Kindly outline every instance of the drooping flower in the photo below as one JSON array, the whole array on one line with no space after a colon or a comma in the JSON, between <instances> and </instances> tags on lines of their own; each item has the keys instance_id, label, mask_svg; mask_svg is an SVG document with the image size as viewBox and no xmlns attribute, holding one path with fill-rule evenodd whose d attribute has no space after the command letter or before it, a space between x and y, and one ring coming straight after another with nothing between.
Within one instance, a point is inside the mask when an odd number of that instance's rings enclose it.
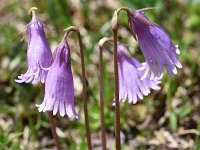
<instances>
[{"instance_id":1,"label":"drooping flower","mask_svg":"<svg viewBox=\"0 0 200 150\"><path fill-rule=\"evenodd\" d=\"M120 44L118 44L118 64L119 84L119 97L120 101L124 102L127 98L129 103L133 103L135 104L138 100L138 98L142 100L144 96L146 96L150 94L150 91L151 89L158 90L161 88L157 85L162 81L160 81L162 77L154 77L153 74L146 74L144 78L144 74L145 74L143 70L139 70L137 69L142 67L142 64L135 59L135 58L128 56L129 54L127 49L124 45Z\"/></svg>"},{"instance_id":2,"label":"drooping flower","mask_svg":"<svg viewBox=\"0 0 200 150\"><path fill-rule=\"evenodd\" d=\"M70 117L74 117L79 118L79 117L76 112L74 106L74 91L73 78L71 68L70 50L68 44L63 40L58 46L55 51L55 58L51 67L49 68L42 68L45 70L49 70L46 80L45 85L45 94L43 103L39 105L35 105L37 106L39 111L44 111L42 112L49 111L53 111L53 115L55 115L58 111L62 117L66 115Z\"/></svg>"},{"instance_id":3,"label":"drooping flower","mask_svg":"<svg viewBox=\"0 0 200 150\"><path fill-rule=\"evenodd\" d=\"M180 54L178 47L173 44L169 36L165 30L158 25L151 21L144 15L144 11L149 9L147 8L143 8L145 9L135 10L129 10L128 16L128 20L133 36L138 39L139 44L144 56L147 63L145 69L151 68L149 69L156 75L162 74L165 67L170 76L174 75L172 74L177 74L177 70L176 67L181 68L182 68L182 66L177 58L176 54Z\"/></svg>"},{"instance_id":4,"label":"drooping flower","mask_svg":"<svg viewBox=\"0 0 200 150\"><path fill-rule=\"evenodd\" d=\"M38 83L39 79L43 84L45 82L48 71L44 70L39 66L41 66L45 68L50 67L53 61L53 59L51 51L46 39L42 22L34 15L32 18L31 22L27 25L28 37L27 59L28 63L28 69L26 73L19 76L18 75L18 79L15 79L16 82L21 83L25 82L26 83L32 82L32 84L34 84Z\"/></svg>"}]
</instances>

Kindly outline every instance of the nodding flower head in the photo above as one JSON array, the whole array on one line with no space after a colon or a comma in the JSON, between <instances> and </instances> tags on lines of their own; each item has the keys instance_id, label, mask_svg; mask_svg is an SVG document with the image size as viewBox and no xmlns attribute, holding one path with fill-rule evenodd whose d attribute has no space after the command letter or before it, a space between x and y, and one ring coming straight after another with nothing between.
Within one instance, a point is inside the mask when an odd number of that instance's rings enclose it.
<instances>
[{"instance_id":1,"label":"nodding flower head","mask_svg":"<svg viewBox=\"0 0 200 150\"><path fill-rule=\"evenodd\" d=\"M118 62L119 86L119 97L120 101L124 102L127 98L129 102L129 103L133 103L135 104L138 100L138 98L142 100L144 96L146 96L150 94L150 89L159 90L160 88L158 85L161 81L162 76L158 78L159 77L154 77L152 73L150 77L150 75L145 73L144 71L139 69L140 68L144 66L134 58L130 56L127 49L124 45L120 44L118 44Z\"/></svg>"},{"instance_id":2,"label":"nodding flower head","mask_svg":"<svg viewBox=\"0 0 200 150\"><path fill-rule=\"evenodd\" d=\"M53 63L51 67L49 68L42 68L45 70L49 70L46 80L45 87L45 95L43 103L39 105L35 105L37 106L39 111L44 111L42 112L49 111L53 111L54 116L58 111L62 117L65 115L72 117L79 118L79 117L76 112L74 106L74 91L73 78L71 68L70 50L68 44L63 40L58 46L56 49L55 54L56 55Z\"/></svg>"},{"instance_id":3,"label":"nodding flower head","mask_svg":"<svg viewBox=\"0 0 200 150\"><path fill-rule=\"evenodd\" d=\"M129 26L130 26L133 36L138 39L139 45L140 47L146 60L148 68L156 75L162 74L165 67L170 76L174 75L172 74L177 74L177 70L176 67L181 68L182 68L182 66L177 58L176 54L180 54L178 47L173 44L169 36L165 30L147 18L144 14L144 10L150 10L147 8L143 8L145 9L138 10L129 10L128 17Z\"/></svg>"},{"instance_id":4,"label":"nodding flower head","mask_svg":"<svg viewBox=\"0 0 200 150\"><path fill-rule=\"evenodd\" d=\"M44 70L39 66L41 66L45 68L50 67L53 61L52 54L49 46L46 39L42 22L40 22L38 18L35 16L33 16L31 22L27 25L28 37L27 59L28 63L28 69L26 73L19 76L18 75L18 79L15 79L16 82L21 83L25 82L26 83L32 82L32 84L37 84L40 79L43 84L45 82L46 78L48 72Z\"/></svg>"}]
</instances>

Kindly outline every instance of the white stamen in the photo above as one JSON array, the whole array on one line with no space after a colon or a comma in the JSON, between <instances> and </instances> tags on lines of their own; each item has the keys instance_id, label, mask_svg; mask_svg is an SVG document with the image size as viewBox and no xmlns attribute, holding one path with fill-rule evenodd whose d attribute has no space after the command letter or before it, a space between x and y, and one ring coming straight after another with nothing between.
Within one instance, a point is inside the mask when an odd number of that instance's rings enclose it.
<instances>
[{"instance_id":1,"label":"white stamen","mask_svg":"<svg viewBox=\"0 0 200 150\"><path fill-rule=\"evenodd\" d=\"M158 80L161 80L163 77L163 72L158 78Z\"/></svg>"},{"instance_id":2,"label":"white stamen","mask_svg":"<svg viewBox=\"0 0 200 150\"><path fill-rule=\"evenodd\" d=\"M178 49L178 45L175 45L176 49L176 54L180 54L180 50Z\"/></svg>"},{"instance_id":3,"label":"white stamen","mask_svg":"<svg viewBox=\"0 0 200 150\"><path fill-rule=\"evenodd\" d=\"M180 50L178 49L176 49L176 54L180 54Z\"/></svg>"},{"instance_id":4,"label":"white stamen","mask_svg":"<svg viewBox=\"0 0 200 150\"><path fill-rule=\"evenodd\" d=\"M146 63L142 63L142 67L136 68L140 71L145 70L146 66Z\"/></svg>"},{"instance_id":5,"label":"white stamen","mask_svg":"<svg viewBox=\"0 0 200 150\"><path fill-rule=\"evenodd\" d=\"M171 71L175 74L177 74L177 71L176 67Z\"/></svg>"},{"instance_id":6,"label":"white stamen","mask_svg":"<svg viewBox=\"0 0 200 150\"><path fill-rule=\"evenodd\" d=\"M180 62L178 60L175 64L178 68L182 68L182 66Z\"/></svg>"}]
</instances>

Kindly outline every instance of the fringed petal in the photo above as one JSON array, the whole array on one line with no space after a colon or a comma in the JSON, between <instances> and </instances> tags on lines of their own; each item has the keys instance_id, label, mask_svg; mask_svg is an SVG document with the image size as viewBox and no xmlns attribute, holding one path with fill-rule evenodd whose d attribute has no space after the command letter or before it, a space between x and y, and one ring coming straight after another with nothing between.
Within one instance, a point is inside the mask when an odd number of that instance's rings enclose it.
<instances>
[{"instance_id":1,"label":"fringed petal","mask_svg":"<svg viewBox=\"0 0 200 150\"><path fill-rule=\"evenodd\" d=\"M27 26L28 38L27 61L28 59L28 69L26 73L19 76L18 77L15 81L19 83L24 83L22 82L28 83L32 82L32 84L36 84L41 80L42 83L44 83L46 79L46 75L48 71L48 70L40 66L44 66L43 65L47 68L51 66L53 58L52 55L51 51L46 39L42 23L39 20L36 16L33 16L32 20L31 21ZM46 73L41 73L42 71L42 69L44 69L43 71ZM41 77L42 74L45 74L45 76ZM41 64L37 63L40 62L41 62Z\"/></svg>"},{"instance_id":2,"label":"fringed petal","mask_svg":"<svg viewBox=\"0 0 200 150\"><path fill-rule=\"evenodd\" d=\"M147 18L142 11L134 10L133 10L128 13L128 21L130 25L130 29L137 35L137 40L138 38L139 45L145 58L147 63L154 75L158 76L163 73L164 69L165 68L170 76L174 75L172 74L177 74L177 70L176 67L181 68L182 68L182 66L179 61L176 55L176 54L180 54L180 50L179 50L177 45L175 46L172 42L169 36L165 30ZM144 79L148 73L148 72L146 69L141 79ZM140 68L139 69L139 70L143 70L144 66ZM149 22L153 25L151 25L145 22Z\"/></svg>"},{"instance_id":3,"label":"fringed petal","mask_svg":"<svg viewBox=\"0 0 200 150\"><path fill-rule=\"evenodd\" d=\"M45 96L44 101L41 105L37 105L39 111L44 111L42 112L49 111L53 111L53 115L56 115L58 112L62 118L66 115L69 117L74 117L78 119L79 117L76 112L74 106L74 90L72 73L71 68L70 51L68 45L65 44L65 41L62 41L58 46L56 49L56 54L55 59L52 65L49 69L49 71L46 78L45 87ZM44 79L45 73L46 73L44 67L40 73L41 79ZM68 61L66 61L66 56L67 58Z\"/></svg>"},{"instance_id":4,"label":"fringed petal","mask_svg":"<svg viewBox=\"0 0 200 150\"><path fill-rule=\"evenodd\" d=\"M124 53L126 50L126 54L128 52L126 47L119 43L118 48L118 63L119 83L119 98L121 102L125 102L126 98L129 101L127 102L135 104L138 100L138 99L142 100L144 97L149 95L151 91L150 92L151 89L158 90L161 88L157 85L162 81L159 81L163 78L161 76L157 77L155 77L153 73L150 72L150 68L148 64L148 63L145 62L141 64L134 58L129 57Z\"/></svg>"}]
</instances>

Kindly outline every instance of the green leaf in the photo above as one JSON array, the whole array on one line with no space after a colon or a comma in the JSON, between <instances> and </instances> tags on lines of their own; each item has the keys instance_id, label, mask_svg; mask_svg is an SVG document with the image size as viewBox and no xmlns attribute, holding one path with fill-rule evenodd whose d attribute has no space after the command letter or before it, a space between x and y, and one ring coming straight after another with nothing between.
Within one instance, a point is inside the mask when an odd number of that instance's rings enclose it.
<instances>
[{"instance_id":1,"label":"green leaf","mask_svg":"<svg viewBox=\"0 0 200 150\"><path fill-rule=\"evenodd\" d=\"M186 24L189 28L194 28L199 26L200 22L200 16L196 14L193 14L187 19Z\"/></svg>"},{"instance_id":2,"label":"green leaf","mask_svg":"<svg viewBox=\"0 0 200 150\"><path fill-rule=\"evenodd\" d=\"M177 113L180 118L182 118L186 116L192 112L192 106L188 104L185 105L180 109L178 113Z\"/></svg>"},{"instance_id":3,"label":"green leaf","mask_svg":"<svg viewBox=\"0 0 200 150\"><path fill-rule=\"evenodd\" d=\"M169 123L170 129L174 132L175 132L177 128L177 124L178 120L177 115L173 112L171 112L169 118Z\"/></svg>"}]
</instances>

